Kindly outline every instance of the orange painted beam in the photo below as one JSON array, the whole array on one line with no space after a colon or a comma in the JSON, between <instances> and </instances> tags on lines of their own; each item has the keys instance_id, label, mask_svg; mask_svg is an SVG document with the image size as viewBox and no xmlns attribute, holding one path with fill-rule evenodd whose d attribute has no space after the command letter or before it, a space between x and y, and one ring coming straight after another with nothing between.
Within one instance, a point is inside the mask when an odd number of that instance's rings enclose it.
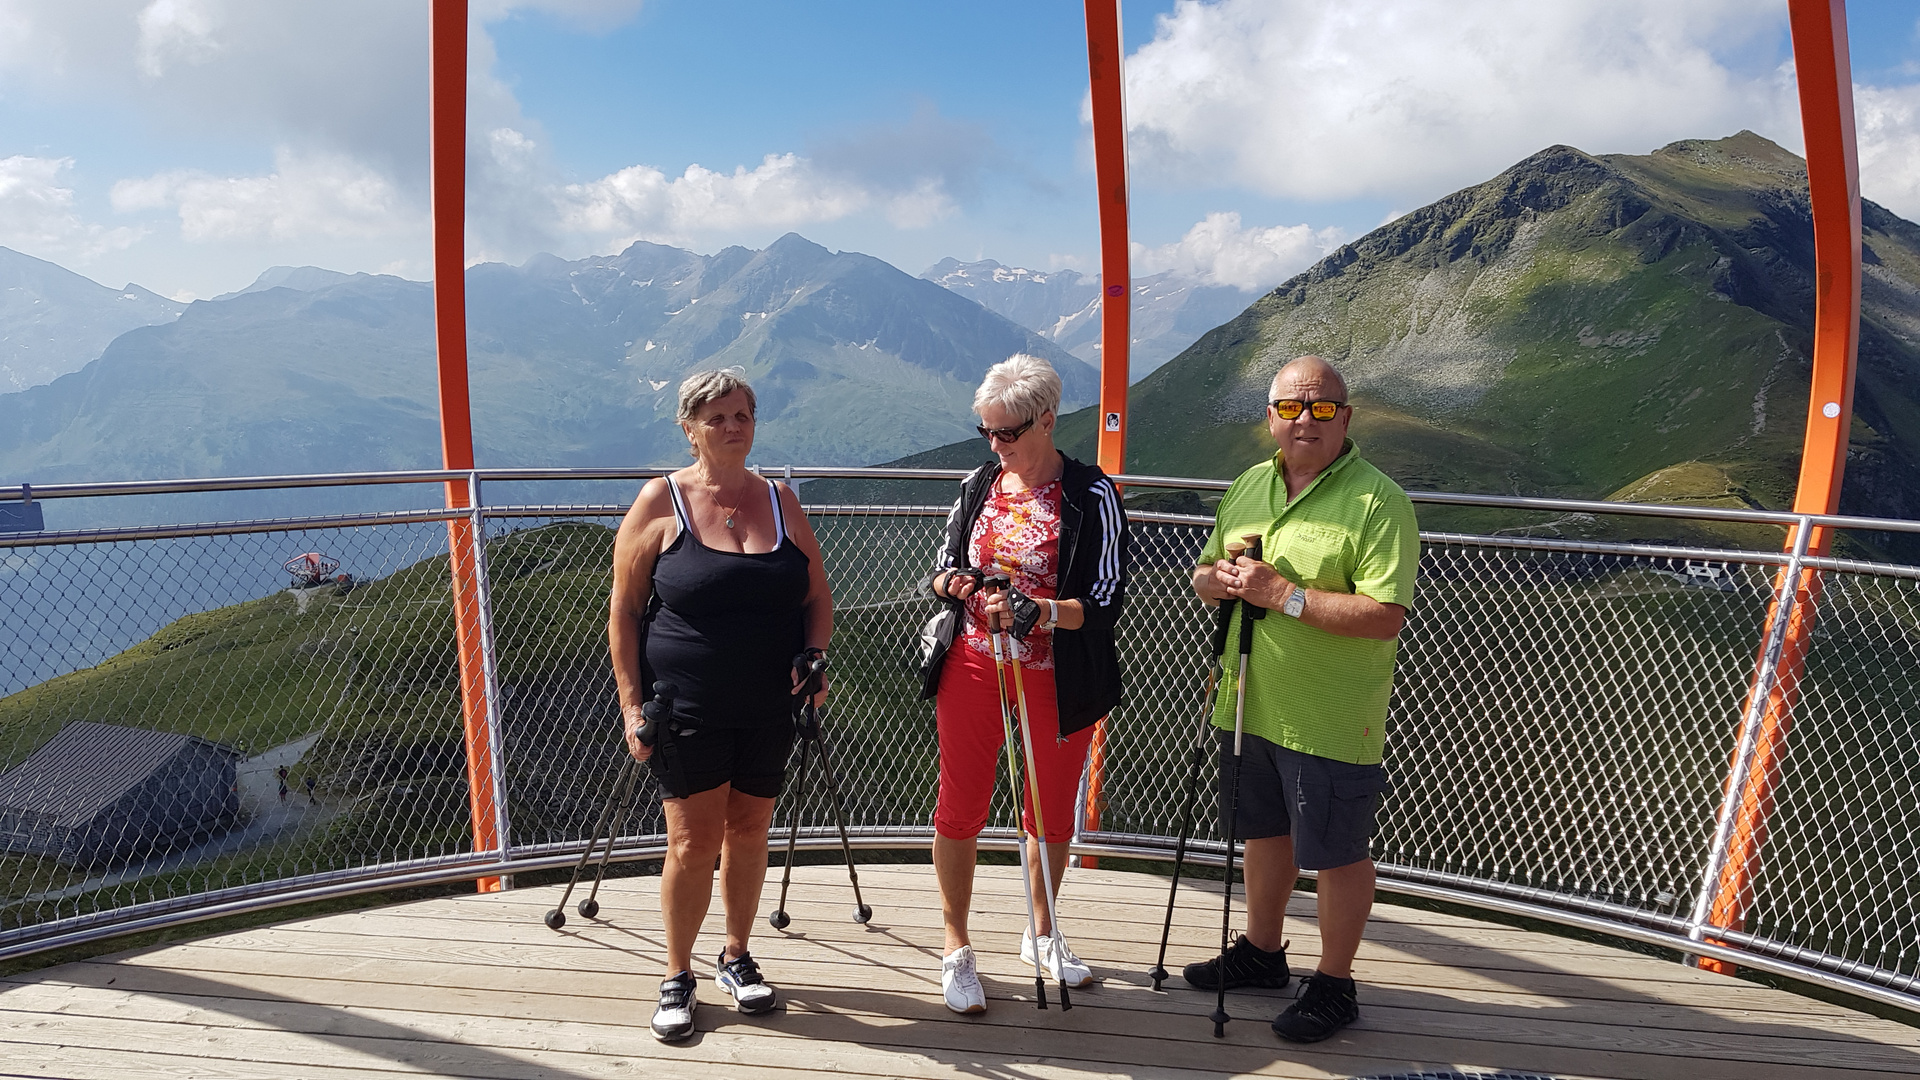
<instances>
[{"instance_id":1,"label":"orange painted beam","mask_svg":"<svg viewBox=\"0 0 1920 1080\"><path fill-rule=\"evenodd\" d=\"M1098 214L1101 242L1101 343L1100 418L1097 447L1097 464L1111 476L1124 473L1130 358L1130 315L1131 289L1128 210L1128 189L1122 43L1119 0L1085 0L1091 106ZM1098 722L1089 751L1088 779L1082 826L1090 831L1100 828L1107 738L1105 718ZM1082 865L1098 865L1089 856Z\"/></svg>"},{"instance_id":2,"label":"orange painted beam","mask_svg":"<svg viewBox=\"0 0 1920 1080\"><path fill-rule=\"evenodd\" d=\"M1097 201L1101 242L1101 382L1097 464L1111 476L1124 472L1130 353L1130 270L1127 160L1122 65L1123 57L1118 0L1085 0Z\"/></svg>"},{"instance_id":3,"label":"orange painted beam","mask_svg":"<svg viewBox=\"0 0 1920 1080\"><path fill-rule=\"evenodd\" d=\"M435 328L443 468L464 470L474 468L467 357L464 264L468 19L467 0L432 0L430 15L430 146ZM454 612L474 849L485 852L499 847L481 630L473 522L464 518L448 522ZM471 505L466 482L447 483L446 502L451 509ZM478 880L480 892L498 891L504 883L497 877Z\"/></svg>"},{"instance_id":4,"label":"orange painted beam","mask_svg":"<svg viewBox=\"0 0 1920 1080\"><path fill-rule=\"evenodd\" d=\"M1858 343L1861 288L1861 223L1855 124L1844 0L1790 0L1789 8L1805 142L1816 261L1816 304L1811 391L1794 511L1813 514L1837 512L1851 424ZM1732 814L1728 843L1707 920L1713 927L1743 929L1753 887L1815 619L1820 586L1819 571L1801 570L1793 581L1785 569L1778 575L1765 626L1776 622L1782 597L1794 597L1777 663L1769 672L1764 645L1743 718L1765 694L1748 770L1731 777L1725 797ZM1815 528L1807 539L1808 554L1824 554L1830 545L1829 529ZM1702 957L1700 967L1731 974L1734 965ZM1791 551L1799 538L1790 532L1786 544Z\"/></svg>"}]
</instances>

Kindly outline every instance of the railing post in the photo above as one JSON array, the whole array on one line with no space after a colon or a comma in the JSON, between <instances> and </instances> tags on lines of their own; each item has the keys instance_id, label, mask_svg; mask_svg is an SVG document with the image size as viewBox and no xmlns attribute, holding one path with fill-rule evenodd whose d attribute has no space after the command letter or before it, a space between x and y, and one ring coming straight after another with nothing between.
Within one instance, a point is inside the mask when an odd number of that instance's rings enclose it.
<instances>
[{"instance_id":1,"label":"railing post","mask_svg":"<svg viewBox=\"0 0 1920 1080\"><path fill-rule=\"evenodd\" d=\"M1788 728L1806 635L1794 633L1804 591L1812 588L1818 572L1802 569L1814 529L1804 516L1796 527L1792 555L1778 575L1765 639L1746 706L1700 888L1689 924L1688 938L1705 941L1709 925L1737 930L1744 914L1744 896L1757 865L1766 816ZM1725 970L1722 961L1692 956L1688 960L1710 970Z\"/></svg>"},{"instance_id":2,"label":"railing post","mask_svg":"<svg viewBox=\"0 0 1920 1080\"><path fill-rule=\"evenodd\" d=\"M483 684L488 766L487 772L496 848L503 863L509 856L510 836L501 691L497 669L497 655L491 591L486 552L486 530L479 472L469 473L469 489L472 507L470 521L472 533L473 569L478 612L478 633ZM499 878L501 888L512 888L512 877Z\"/></svg>"}]
</instances>

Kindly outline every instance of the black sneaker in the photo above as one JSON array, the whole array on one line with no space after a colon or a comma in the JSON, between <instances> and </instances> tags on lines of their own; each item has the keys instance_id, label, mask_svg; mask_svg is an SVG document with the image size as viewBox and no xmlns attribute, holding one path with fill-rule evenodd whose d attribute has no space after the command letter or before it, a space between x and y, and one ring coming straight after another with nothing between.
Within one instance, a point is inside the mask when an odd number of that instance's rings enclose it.
<instances>
[{"instance_id":1,"label":"black sneaker","mask_svg":"<svg viewBox=\"0 0 1920 1080\"><path fill-rule=\"evenodd\" d=\"M1316 971L1304 981L1296 1001L1272 1021L1271 1027L1280 1037L1292 1042L1305 1043L1323 1041L1358 1018L1356 986L1353 980L1332 977Z\"/></svg>"},{"instance_id":2,"label":"black sneaker","mask_svg":"<svg viewBox=\"0 0 1920 1080\"><path fill-rule=\"evenodd\" d=\"M1227 989L1254 987L1275 989L1287 987L1291 978L1287 963L1284 942L1280 949L1269 952L1253 946L1245 935L1241 935L1224 955ZM1182 976L1190 985L1203 990L1216 991L1220 988L1221 955L1207 961L1186 965Z\"/></svg>"},{"instance_id":3,"label":"black sneaker","mask_svg":"<svg viewBox=\"0 0 1920 1080\"><path fill-rule=\"evenodd\" d=\"M688 1038L694 1031L693 1015L697 1006L696 981L689 971L683 971L660 984L658 1003L651 1022L651 1031L662 1042L676 1042Z\"/></svg>"}]
</instances>

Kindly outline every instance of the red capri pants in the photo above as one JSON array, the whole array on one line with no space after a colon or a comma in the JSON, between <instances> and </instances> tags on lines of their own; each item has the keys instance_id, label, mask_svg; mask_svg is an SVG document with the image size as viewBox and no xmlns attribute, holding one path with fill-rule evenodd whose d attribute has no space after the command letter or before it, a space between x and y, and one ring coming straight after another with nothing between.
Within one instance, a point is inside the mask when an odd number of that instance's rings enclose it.
<instances>
[{"instance_id":1,"label":"red capri pants","mask_svg":"<svg viewBox=\"0 0 1920 1080\"><path fill-rule=\"evenodd\" d=\"M936 704L939 750L939 784L934 823L937 834L954 839L972 839L985 825L997 773L1004 771L1003 732L993 660L956 641L945 659ZM1091 725L1061 741L1058 737L1058 714L1053 670L1023 669L1041 807L1047 828L1045 840L1056 843L1070 840L1075 832L1074 801L1094 731ZM1023 828L1028 835L1038 834L1026 790L1024 748L1016 745L1016 754L1021 756ZM1012 670L1008 667L1008 697L1013 698Z\"/></svg>"}]
</instances>

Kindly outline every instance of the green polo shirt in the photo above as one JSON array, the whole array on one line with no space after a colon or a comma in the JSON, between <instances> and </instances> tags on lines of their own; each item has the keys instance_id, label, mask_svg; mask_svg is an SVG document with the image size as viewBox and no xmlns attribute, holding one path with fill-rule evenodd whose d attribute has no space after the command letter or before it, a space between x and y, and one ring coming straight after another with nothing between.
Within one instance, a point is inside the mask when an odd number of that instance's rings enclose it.
<instances>
[{"instance_id":1,"label":"green polo shirt","mask_svg":"<svg viewBox=\"0 0 1920 1080\"><path fill-rule=\"evenodd\" d=\"M1214 529L1200 557L1203 564L1222 559L1226 540L1257 532L1263 535L1263 557L1288 579L1316 590L1365 595L1383 603L1412 606L1419 552L1418 526L1411 501L1397 484L1363 459L1350 439L1339 457L1290 503L1278 454L1241 474L1221 500ZM1335 636L1271 609L1255 626L1248 678L1245 730L1296 751L1356 764L1380 763L1398 641ZM1239 628L1245 606L1236 604L1213 722L1232 731L1235 711Z\"/></svg>"}]
</instances>

